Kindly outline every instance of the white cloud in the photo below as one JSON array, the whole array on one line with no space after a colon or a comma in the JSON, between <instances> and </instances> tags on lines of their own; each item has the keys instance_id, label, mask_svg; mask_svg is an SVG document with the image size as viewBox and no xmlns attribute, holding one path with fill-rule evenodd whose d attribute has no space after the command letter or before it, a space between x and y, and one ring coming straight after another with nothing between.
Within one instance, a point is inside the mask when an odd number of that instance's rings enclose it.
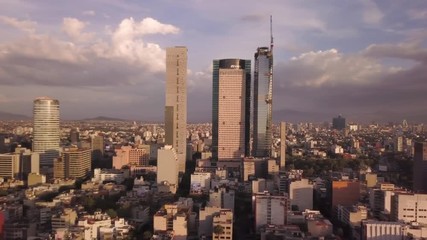
<instances>
[{"instance_id":1,"label":"white cloud","mask_svg":"<svg viewBox=\"0 0 427 240\"><path fill-rule=\"evenodd\" d=\"M427 20L427 10L423 9L411 9L407 11L407 16L408 14L409 18L416 20Z\"/></svg>"},{"instance_id":2,"label":"white cloud","mask_svg":"<svg viewBox=\"0 0 427 240\"><path fill-rule=\"evenodd\" d=\"M370 0L363 0L362 3L364 8L362 13L363 21L368 24L377 25L381 22L384 17L384 15L380 9L378 7L374 1Z\"/></svg>"},{"instance_id":3,"label":"white cloud","mask_svg":"<svg viewBox=\"0 0 427 240\"><path fill-rule=\"evenodd\" d=\"M91 10L85 10L87 11L83 11L82 14L88 16L95 16L96 15L95 11Z\"/></svg>"},{"instance_id":4,"label":"white cloud","mask_svg":"<svg viewBox=\"0 0 427 240\"><path fill-rule=\"evenodd\" d=\"M334 49L329 49L331 50L304 53L297 57L293 57L290 62L286 65L284 70L292 80L291 83L295 86L315 87L315 88L327 85L331 86L340 84L351 85L356 85L367 84L378 78L378 77L392 70L384 68L377 60L357 54L353 55L345 55Z\"/></svg>"},{"instance_id":5,"label":"white cloud","mask_svg":"<svg viewBox=\"0 0 427 240\"><path fill-rule=\"evenodd\" d=\"M63 21L62 30L70 37L74 40L80 42L85 42L90 40L94 37L92 33L84 33L83 31L86 26L86 23L79 20L75 18L64 18Z\"/></svg>"},{"instance_id":6,"label":"white cloud","mask_svg":"<svg viewBox=\"0 0 427 240\"><path fill-rule=\"evenodd\" d=\"M0 23L2 23L6 25L11 26L20 30L28 32L34 32L37 25L37 23L33 21L23 20L18 20L18 19L6 16L0 16Z\"/></svg>"}]
</instances>

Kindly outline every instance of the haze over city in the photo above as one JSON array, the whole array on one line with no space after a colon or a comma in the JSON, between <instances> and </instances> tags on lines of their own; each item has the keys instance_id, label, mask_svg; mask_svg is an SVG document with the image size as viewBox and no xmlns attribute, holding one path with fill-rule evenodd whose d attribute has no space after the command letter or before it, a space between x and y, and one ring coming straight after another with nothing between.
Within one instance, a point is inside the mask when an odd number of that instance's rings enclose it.
<instances>
[{"instance_id":1,"label":"haze over city","mask_svg":"<svg viewBox=\"0 0 427 240\"><path fill-rule=\"evenodd\" d=\"M273 29L275 42L274 69L273 116L275 121L324 121L342 113L349 121L396 121L425 122L427 115L425 111L427 85L424 81L427 74L427 2L422 0L408 1L282 1L202 1L198 0L180 1L28 1L0 0L0 111L32 116L32 101L38 96L51 96L61 101L61 119L79 119L100 116L147 121L163 121L164 110L165 62L165 47L180 45L188 47L188 122L211 122L212 90L212 60L224 58L253 59L256 48L270 45L269 18L273 14Z\"/></svg>"}]
</instances>

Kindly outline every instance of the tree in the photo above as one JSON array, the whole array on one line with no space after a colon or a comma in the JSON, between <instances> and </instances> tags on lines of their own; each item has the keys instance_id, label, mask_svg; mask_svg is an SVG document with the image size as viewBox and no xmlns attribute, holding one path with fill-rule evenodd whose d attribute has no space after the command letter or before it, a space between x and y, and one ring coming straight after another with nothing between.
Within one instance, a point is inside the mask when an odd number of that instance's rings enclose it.
<instances>
[{"instance_id":1,"label":"tree","mask_svg":"<svg viewBox=\"0 0 427 240\"><path fill-rule=\"evenodd\" d=\"M113 209L109 209L106 211L107 215L109 215L111 219L112 217L112 219L117 217L117 212Z\"/></svg>"},{"instance_id":2,"label":"tree","mask_svg":"<svg viewBox=\"0 0 427 240\"><path fill-rule=\"evenodd\" d=\"M224 227L223 227L220 225L215 225L213 231L215 234L220 235L218 234L223 234L224 232Z\"/></svg>"}]
</instances>

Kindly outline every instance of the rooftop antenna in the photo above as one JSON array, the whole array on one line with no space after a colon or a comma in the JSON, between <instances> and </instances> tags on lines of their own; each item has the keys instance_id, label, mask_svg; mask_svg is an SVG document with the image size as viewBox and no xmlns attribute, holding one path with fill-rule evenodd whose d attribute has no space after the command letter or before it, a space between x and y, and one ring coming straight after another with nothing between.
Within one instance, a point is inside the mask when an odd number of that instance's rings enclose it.
<instances>
[{"instance_id":1,"label":"rooftop antenna","mask_svg":"<svg viewBox=\"0 0 427 240\"><path fill-rule=\"evenodd\" d=\"M272 15L270 15L270 33L271 37L270 50L272 53L273 49L273 38L272 23Z\"/></svg>"}]
</instances>

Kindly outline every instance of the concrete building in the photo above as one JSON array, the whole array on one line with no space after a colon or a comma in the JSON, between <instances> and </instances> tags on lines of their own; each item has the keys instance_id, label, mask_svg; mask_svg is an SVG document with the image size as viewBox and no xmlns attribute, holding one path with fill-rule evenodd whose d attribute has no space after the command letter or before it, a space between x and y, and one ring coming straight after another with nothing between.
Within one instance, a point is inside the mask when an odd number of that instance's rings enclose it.
<instances>
[{"instance_id":1,"label":"concrete building","mask_svg":"<svg viewBox=\"0 0 427 240\"><path fill-rule=\"evenodd\" d=\"M56 230L62 228L67 228L75 225L78 215L77 217L77 213L75 210L68 208L66 208L61 211L51 216L51 222L52 230Z\"/></svg>"},{"instance_id":2,"label":"concrete building","mask_svg":"<svg viewBox=\"0 0 427 240\"><path fill-rule=\"evenodd\" d=\"M214 214L219 213L221 209L220 207L210 207L208 206L204 208L199 210L199 224L198 235L201 240L203 236L207 238L212 237L213 231L213 220Z\"/></svg>"},{"instance_id":3,"label":"concrete building","mask_svg":"<svg viewBox=\"0 0 427 240\"><path fill-rule=\"evenodd\" d=\"M0 177L7 178L18 178L20 171L20 155L15 153L9 153L5 154L0 154Z\"/></svg>"},{"instance_id":4,"label":"concrete building","mask_svg":"<svg viewBox=\"0 0 427 240\"><path fill-rule=\"evenodd\" d=\"M92 155L90 149L66 148L61 154L60 158L55 159L54 164L54 178L84 178L90 174L91 168L92 158L91 160Z\"/></svg>"},{"instance_id":5,"label":"concrete building","mask_svg":"<svg viewBox=\"0 0 427 240\"><path fill-rule=\"evenodd\" d=\"M177 202L172 204L165 204L154 216L154 221L153 226L154 230L154 234L164 234L168 233L173 235L173 239L182 240L186 240L190 232L194 232L196 224L196 213L192 212L193 203L191 199L181 199Z\"/></svg>"},{"instance_id":6,"label":"concrete building","mask_svg":"<svg viewBox=\"0 0 427 240\"><path fill-rule=\"evenodd\" d=\"M233 212L229 209L221 209L219 212L214 214L213 218L213 222L212 226L213 230L212 238L213 240L232 239L233 237Z\"/></svg>"},{"instance_id":7,"label":"concrete building","mask_svg":"<svg viewBox=\"0 0 427 240\"><path fill-rule=\"evenodd\" d=\"M281 122L280 125L280 141L280 170L283 171L285 170L286 162L286 124L285 122Z\"/></svg>"},{"instance_id":8,"label":"concrete building","mask_svg":"<svg viewBox=\"0 0 427 240\"><path fill-rule=\"evenodd\" d=\"M403 136L396 136L394 139L393 148L394 146L394 151L397 152L403 152Z\"/></svg>"},{"instance_id":9,"label":"concrete building","mask_svg":"<svg viewBox=\"0 0 427 240\"><path fill-rule=\"evenodd\" d=\"M280 168L280 166L275 159L270 159L268 160L267 161L267 167L268 175L273 176L279 174Z\"/></svg>"},{"instance_id":10,"label":"concrete building","mask_svg":"<svg viewBox=\"0 0 427 240\"><path fill-rule=\"evenodd\" d=\"M406 223L415 222L421 224L427 224L427 194L409 194L399 193L392 196L391 207L392 208L391 213L391 219L395 221L402 221Z\"/></svg>"},{"instance_id":11,"label":"concrete building","mask_svg":"<svg viewBox=\"0 0 427 240\"><path fill-rule=\"evenodd\" d=\"M261 158L255 158L249 157L243 159L243 181L249 181L256 178L264 178L266 177L267 169L267 159Z\"/></svg>"},{"instance_id":12,"label":"concrete building","mask_svg":"<svg viewBox=\"0 0 427 240\"><path fill-rule=\"evenodd\" d=\"M60 109L58 100L47 97L41 97L34 100L33 111L33 134L32 151L40 154L40 165L44 172L49 171L48 168L52 168L53 164L53 160L59 156L60 144Z\"/></svg>"},{"instance_id":13,"label":"concrete building","mask_svg":"<svg viewBox=\"0 0 427 240\"><path fill-rule=\"evenodd\" d=\"M427 193L427 142L416 142L414 145L414 154L413 175L413 190L416 192L423 193Z\"/></svg>"},{"instance_id":14,"label":"concrete building","mask_svg":"<svg viewBox=\"0 0 427 240\"><path fill-rule=\"evenodd\" d=\"M287 213L290 209L290 204L288 196L278 195L273 195L267 192L262 194L253 194L253 212L255 219L255 228L258 233L260 228L270 224L279 225L287 225Z\"/></svg>"},{"instance_id":15,"label":"concrete building","mask_svg":"<svg viewBox=\"0 0 427 240\"><path fill-rule=\"evenodd\" d=\"M339 205L338 208L338 219L347 226L356 227L360 226L361 222L364 220L368 219L368 209L364 206L360 205L348 206L343 206Z\"/></svg>"},{"instance_id":16,"label":"concrete building","mask_svg":"<svg viewBox=\"0 0 427 240\"><path fill-rule=\"evenodd\" d=\"M289 195L291 206L297 206L298 210L302 211L306 209L313 209L313 183L311 182L307 179L299 179L301 180L291 181L289 184Z\"/></svg>"},{"instance_id":17,"label":"concrete building","mask_svg":"<svg viewBox=\"0 0 427 240\"><path fill-rule=\"evenodd\" d=\"M206 204L211 207L215 207L229 209L234 212L235 194L234 190L231 190L227 188L223 187L217 188L217 187L209 191L209 202Z\"/></svg>"},{"instance_id":18,"label":"concrete building","mask_svg":"<svg viewBox=\"0 0 427 240\"><path fill-rule=\"evenodd\" d=\"M101 183L105 181L113 181L117 183L117 184L121 184L125 179L127 177L129 177L129 172L128 170L110 169L103 169L97 168L95 169L94 170L94 177L92 178L92 182L96 182Z\"/></svg>"},{"instance_id":19,"label":"concrete building","mask_svg":"<svg viewBox=\"0 0 427 240\"><path fill-rule=\"evenodd\" d=\"M165 112L165 143L168 145L172 145L176 152L178 157L179 163L178 169L180 173L185 173L185 166L187 142L186 140L187 130L187 48L182 46L178 47L166 48L166 89Z\"/></svg>"},{"instance_id":20,"label":"concrete building","mask_svg":"<svg viewBox=\"0 0 427 240\"><path fill-rule=\"evenodd\" d=\"M29 175L28 173L28 178L27 182L29 187L39 185L46 183L46 176L43 175L38 173L30 173Z\"/></svg>"},{"instance_id":21,"label":"concrete building","mask_svg":"<svg viewBox=\"0 0 427 240\"><path fill-rule=\"evenodd\" d=\"M339 205L347 206L351 206L358 203L360 196L360 183L357 181L345 180L341 180L339 181L332 181L331 184L331 190L330 194L332 195L331 197L332 209L336 208Z\"/></svg>"},{"instance_id":22,"label":"concrete building","mask_svg":"<svg viewBox=\"0 0 427 240\"><path fill-rule=\"evenodd\" d=\"M190 186L190 193L193 194L201 194L209 192L210 188L210 183L212 175L212 173L210 172L193 172L195 173L191 175Z\"/></svg>"},{"instance_id":23,"label":"concrete building","mask_svg":"<svg viewBox=\"0 0 427 240\"><path fill-rule=\"evenodd\" d=\"M403 230L404 224L396 222L375 221L369 220L367 221L363 221L362 226L362 240L400 240L404 239L405 234Z\"/></svg>"},{"instance_id":24,"label":"concrete building","mask_svg":"<svg viewBox=\"0 0 427 240\"><path fill-rule=\"evenodd\" d=\"M212 155L214 160L223 161L241 161L242 156L249 155L250 125L250 102L251 64L251 60L231 59L213 60L213 89L212 112Z\"/></svg>"},{"instance_id":25,"label":"concrete building","mask_svg":"<svg viewBox=\"0 0 427 240\"><path fill-rule=\"evenodd\" d=\"M179 160L175 150L171 145L166 145L166 146L158 150L157 171L157 185L160 186L162 185L171 187L169 192L176 193L178 186L178 174Z\"/></svg>"},{"instance_id":26,"label":"concrete building","mask_svg":"<svg viewBox=\"0 0 427 240\"><path fill-rule=\"evenodd\" d=\"M259 47L255 53L254 74L253 110L253 156L260 157L271 157L272 143L272 103L273 98L272 94L273 90L273 51L267 47Z\"/></svg>"}]
</instances>

